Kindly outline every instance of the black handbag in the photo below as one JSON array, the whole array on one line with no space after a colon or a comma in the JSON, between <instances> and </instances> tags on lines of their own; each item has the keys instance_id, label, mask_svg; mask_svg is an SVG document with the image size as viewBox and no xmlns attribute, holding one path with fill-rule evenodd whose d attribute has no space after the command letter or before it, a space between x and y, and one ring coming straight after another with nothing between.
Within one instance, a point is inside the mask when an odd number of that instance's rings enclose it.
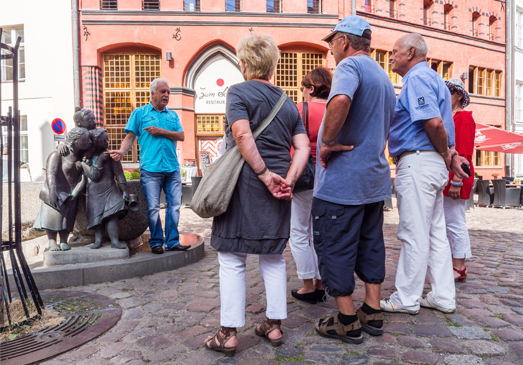
<instances>
[{"instance_id":1,"label":"black handbag","mask_svg":"<svg viewBox=\"0 0 523 365\"><path fill-rule=\"evenodd\" d=\"M298 179L295 184L294 191L297 192L309 190L314 188L315 165L313 155L309 153L309 158L306 166L302 173ZM308 103L304 101L303 106L303 116L305 120L307 136L309 136L309 118Z\"/></svg>"}]
</instances>

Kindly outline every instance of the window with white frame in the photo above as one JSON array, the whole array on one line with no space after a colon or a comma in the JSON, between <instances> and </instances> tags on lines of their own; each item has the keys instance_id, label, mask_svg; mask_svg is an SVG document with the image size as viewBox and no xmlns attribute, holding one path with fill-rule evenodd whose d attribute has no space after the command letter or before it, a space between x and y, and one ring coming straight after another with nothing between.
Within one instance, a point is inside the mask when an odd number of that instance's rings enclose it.
<instances>
[{"instance_id":1,"label":"window with white frame","mask_svg":"<svg viewBox=\"0 0 523 365\"><path fill-rule=\"evenodd\" d=\"M20 116L20 161L23 163L29 163L29 158L28 137L28 131L27 116ZM7 127L2 127L2 133L3 145L6 149L7 139Z\"/></svg>"},{"instance_id":2,"label":"window with white frame","mask_svg":"<svg viewBox=\"0 0 523 365\"><path fill-rule=\"evenodd\" d=\"M2 33L1 42L9 46L15 47L18 37L21 37L21 42L19 48L18 56L19 70L18 76L19 80L25 79L25 60L24 37L24 30L23 25L20 26L2 27L3 31ZM13 59L7 59L5 60L1 60L1 81L13 81ZM9 54L9 52L5 50L2 50L2 54Z\"/></svg>"},{"instance_id":3,"label":"window with white frame","mask_svg":"<svg viewBox=\"0 0 523 365\"><path fill-rule=\"evenodd\" d=\"M519 8L518 7L516 14L516 46L520 48L523 48L523 9Z\"/></svg>"},{"instance_id":4,"label":"window with white frame","mask_svg":"<svg viewBox=\"0 0 523 365\"><path fill-rule=\"evenodd\" d=\"M523 122L523 82L517 82L516 84L515 111L515 118L517 122Z\"/></svg>"}]
</instances>

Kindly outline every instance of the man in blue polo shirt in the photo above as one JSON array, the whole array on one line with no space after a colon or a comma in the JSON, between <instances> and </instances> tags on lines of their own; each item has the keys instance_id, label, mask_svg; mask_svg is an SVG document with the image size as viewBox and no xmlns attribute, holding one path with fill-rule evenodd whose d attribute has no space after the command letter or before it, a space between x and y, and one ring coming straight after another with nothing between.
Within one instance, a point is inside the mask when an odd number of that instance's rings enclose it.
<instances>
[{"instance_id":1,"label":"man in blue polo shirt","mask_svg":"<svg viewBox=\"0 0 523 365\"><path fill-rule=\"evenodd\" d=\"M147 202L148 219L151 236L149 243L153 253L160 254L164 253L163 244L166 251L185 250L191 247L179 244L178 220L181 201L181 177L176 152L177 141L184 141L184 133L179 119L176 112L167 109L170 93L168 80L157 78L150 83L150 103L134 110L131 115L125 129L127 135L123 141L119 150L111 151L111 157L117 161L121 160L131 147L137 136L140 149L140 180ZM167 204L165 230L165 240L159 213L161 188L165 192Z\"/></svg>"},{"instance_id":2,"label":"man in blue polo shirt","mask_svg":"<svg viewBox=\"0 0 523 365\"><path fill-rule=\"evenodd\" d=\"M385 311L418 314L420 306L439 310L445 313L452 313L455 309L455 290L450 248L447 238L443 207L443 191L448 181L448 170L452 170L461 179L468 177L460 167L462 163L468 164L465 158L459 156L454 149L454 128L450 93L443 80L438 73L431 69L426 61L428 46L421 35L413 33L402 36L396 41L391 58L392 70L403 76L403 88L397 101L391 125L389 141L389 152L396 162L396 175L395 184L400 220L398 228L398 237L402 242L395 283L397 291L388 298L380 301L380 308ZM426 296L421 297L426 276L431 283L432 291Z\"/></svg>"},{"instance_id":3,"label":"man in blue polo shirt","mask_svg":"<svg viewBox=\"0 0 523 365\"><path fill-rule=\"evenodd\" d=\"M393 86L385 71L369 55L371 40L371 28L364 18L357 16L348 16L338 23L333 32L324 39L329 45L337 65L327 103L325 116L318 135L318 159L312 208L314 246L317 253L322 282L328 294L335 297L339 312L334 316L322 319L316 324L316 331L322 336L339 339L349 343L363 343L362 330L374 336L383 335L383 315L379 309L380 287L385 277L385 249L383 235L383 201L391 197L390 168L384 152L395 103L395 94ZM355 311L352 298L355 285L354 272L365 284L365 298L362 306Z\"/></svg>"}]
</instances>

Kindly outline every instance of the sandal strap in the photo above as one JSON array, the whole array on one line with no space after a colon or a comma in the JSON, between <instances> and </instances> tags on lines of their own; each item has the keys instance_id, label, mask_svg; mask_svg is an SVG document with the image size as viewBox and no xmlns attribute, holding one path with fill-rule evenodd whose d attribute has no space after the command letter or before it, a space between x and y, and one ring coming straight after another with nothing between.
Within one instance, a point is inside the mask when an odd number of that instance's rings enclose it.
<instances>
[{"instance_id":1,"label":"sandal strap","mask_svg":"<svg viewBox=\"0 0 523 365\"><path fill-rule=\"evenodd\" d=\"M210 349L211 348L219 348L217 347L224 349L226 344L228 340L235 336L236 336L236 328L223 327L215 334L215 336L208 341ZM219 346L215 344L218 342Z\"/></svg>"},{"instance_id":2,"label":"sandal strap","mask_svg":"<svg viewBox=\"0 0 523 365\"><path fill-rule=\"evenodd\" d=\"M266 318L266 320L261 324L259 328L259 332L263 335L267 337L271 332L277 329L283 334L283 333L280 328L281 324L281 320L275 320Z\"/></svg>"},{"instance_id":3,"label":"sandal strap","mask_svg":"<svg viewBox=\"0 0 523 365\"><path fill-rule=\"evenodd\" d=\"M370 314L365 313L361 308L357 310L357 315L360 322L366 323L369 321L382 321L384 320L384 316L382 312Z\"/></svg>"},{"instance_id":4,"label":"sandal strap","mask_svg":"<svg viewBox=\"0 0 523 365\"><path fill-rule=\"evenodd\" d=\"M462 270L458 270L458 269L454 267L453 270L460 274L462 276L466 275L467 268L466 270L466 268Z\"/></svg>"},{"instance_id":5,"label":"sandal strap","mask_svg":"<svg viewBox=\"0 0 523 365\"><path fill-rule=\"evenodd\" d=\"M320 320L319 328L321 333L328 334L328 331L334 330L338 336L347 336L347 332L357 330L361 328L361 324L359 320L356 321L348 325L344 325L340 322L337 315L332 317L328 317ZM333 325L327 325L331 318L333 318Z\"/></svg>"}]
</instances>

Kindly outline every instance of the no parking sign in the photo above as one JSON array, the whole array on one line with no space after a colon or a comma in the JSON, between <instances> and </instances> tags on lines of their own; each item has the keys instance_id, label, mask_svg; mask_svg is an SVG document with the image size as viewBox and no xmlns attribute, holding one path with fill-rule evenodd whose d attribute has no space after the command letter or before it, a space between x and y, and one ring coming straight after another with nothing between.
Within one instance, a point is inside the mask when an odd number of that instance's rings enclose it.
<instances>
[{"instance_id":1,"label":"no parking sign","mask_svg":"<svg viewBox=\"0 0 523 365\"><path fill-rule=\"evenodd\" d=\"M64 121L59 118L55 118L52 122L52 130L57 134L62 134L65 132L66 126L64 122Z\"/></svg>"}]
</instances>

